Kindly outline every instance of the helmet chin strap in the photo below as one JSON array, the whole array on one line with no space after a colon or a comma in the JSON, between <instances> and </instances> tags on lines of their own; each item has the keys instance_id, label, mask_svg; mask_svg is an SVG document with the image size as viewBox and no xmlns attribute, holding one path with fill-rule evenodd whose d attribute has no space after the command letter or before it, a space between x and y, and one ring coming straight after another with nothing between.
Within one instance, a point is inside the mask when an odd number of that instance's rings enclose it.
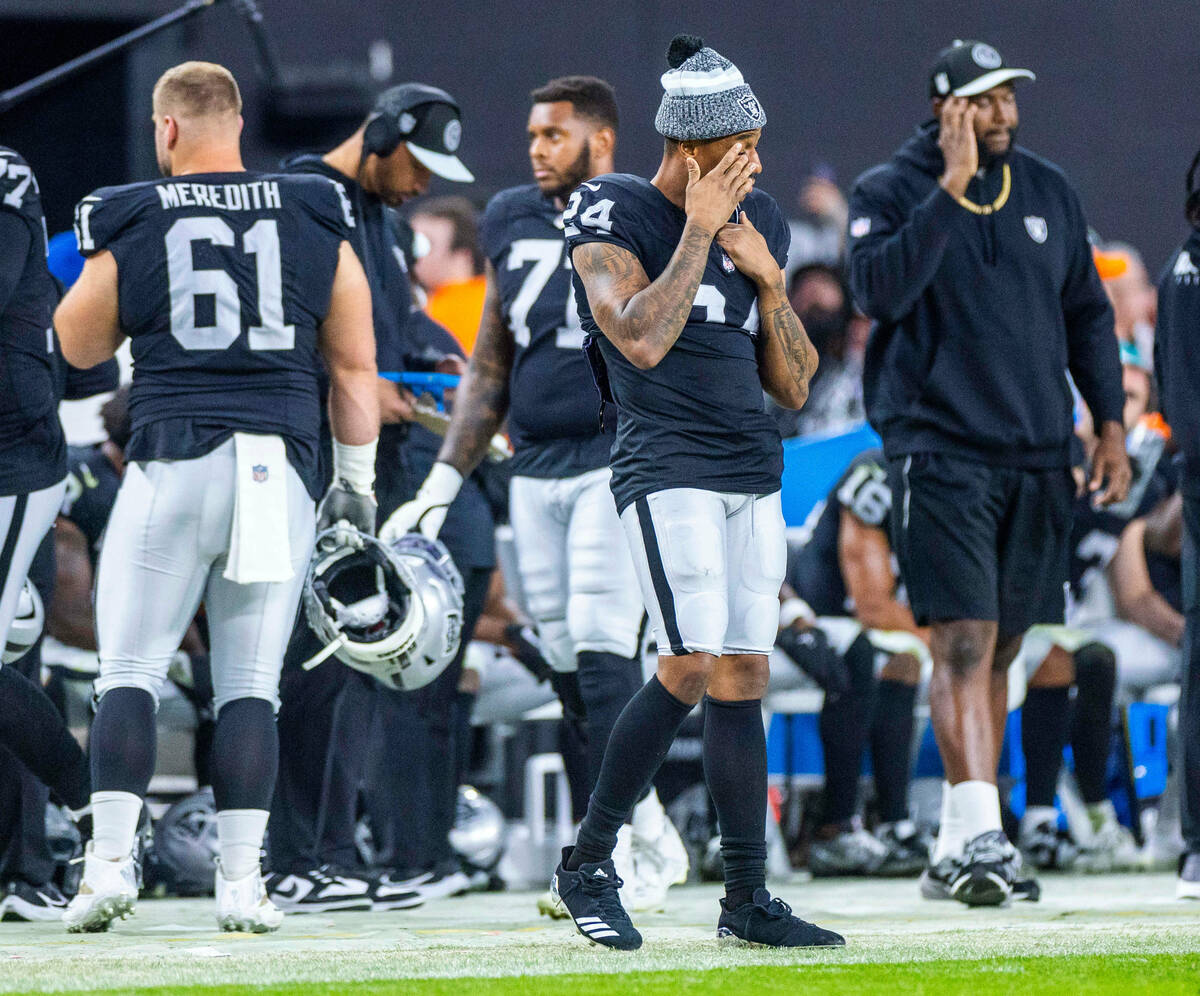
<instances>
[{"instance_id":1,"label":"helmet chin strap","mask_svg":"<svg viewBox=\"0 0 1200 996\"><path fill-rule=\"evenodd\" d=\"M312 657L301 664L302 670L309 671L315 668L337 652L347 641L347 637L345 633L341 633L337 638Z\"/></svg>"}]
</instances>

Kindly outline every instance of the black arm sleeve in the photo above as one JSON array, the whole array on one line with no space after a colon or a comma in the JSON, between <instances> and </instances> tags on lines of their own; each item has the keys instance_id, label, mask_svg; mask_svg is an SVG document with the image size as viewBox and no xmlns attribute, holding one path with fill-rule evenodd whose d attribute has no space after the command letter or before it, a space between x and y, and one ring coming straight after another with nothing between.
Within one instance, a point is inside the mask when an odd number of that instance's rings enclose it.
<instances>
[{"instance_id":1,"label":"black arm sleeve","mask_svg":"<svg viewBox=\"0 0 1200 996\"><path fill-rule=\"evenodd\" d=\"M895 322L909 312L936 274L951 238L954 218L964 209L939 185L903 221L897 221L895 209L876 178L862 181L853 189L850 200L851 236L849 275L855 301L871 317L886 323ZM855 235L857 225L866 225L867 231L861 235Z\"/></svg>"},{"instance_id":2,"label":"black arm sleeve","mask_svg":"<svg viewBox=\"0 0 1200 996\"><path fill-rule=\"evenodd\" d=\"M116 359L112 358L93 367L85 369L76 368L68 365L67 370L64 400L77 400L117 390L120 380L120 368Z\"/></svg>"},{"instance_id":3,"label":"black arm sleeve","mask_svg":"<svg viewBox=\"0 0 1200 996\"><path fill-rule=\"evenodd\" d=\"M10 211L0 211L0 246L4 247L0 255L0 314L5 310L22 277L27 261L32 239L28 225L22 217Z\"/></svg>"},{"instance_id":4,"label":"black arm sleeve","mask_svg":"<svg viewBox=\"0 0 1200 996\"><path fill-rule=\"evenodd\" d=\"M1087 229L1081 208L1076 201L1072 206L1072 255L1061 295L1061 300L1068 342L1068 367L1077 387L1090 410L1097 430L1106 421L1123 422L1124 395L1120 362L1114 327L1113 313L1096 268L1087 238Z\"/></svg>"}]
</instances>

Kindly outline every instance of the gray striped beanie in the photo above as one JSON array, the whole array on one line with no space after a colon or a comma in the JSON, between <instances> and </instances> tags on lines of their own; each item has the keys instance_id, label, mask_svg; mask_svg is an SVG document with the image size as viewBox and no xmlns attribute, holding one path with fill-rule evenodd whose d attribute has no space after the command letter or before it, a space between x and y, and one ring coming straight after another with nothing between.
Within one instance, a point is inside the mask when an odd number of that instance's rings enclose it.
<instances>
[{"instance_id":1,"label":"gray striped beanie","mask_svg":"<svg viewBox=\"0 0 1200 996\"><path fill-rule=\"evenodd\" d=\"M671 67L661 78L664 94L655 119L656 130L665 137L677 140L710 140L764 127L766 117L761 105L735 65L694 36L678 35L671 43L668 53L668 62Z\"/></svg>"}]
</instances>

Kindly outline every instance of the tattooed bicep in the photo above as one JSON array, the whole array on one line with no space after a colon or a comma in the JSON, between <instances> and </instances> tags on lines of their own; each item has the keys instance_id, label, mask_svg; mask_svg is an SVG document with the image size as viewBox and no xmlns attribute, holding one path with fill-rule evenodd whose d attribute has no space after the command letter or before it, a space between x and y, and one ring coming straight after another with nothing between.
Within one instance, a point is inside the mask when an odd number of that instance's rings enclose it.
<instances>
[{"instance_id":1,"label":"tattooed bicep","mask_svg":"<svg viewBox=\"0 0 1200 996\"><path fill-rule=\"evenodd\" d=\"M588 242L575 247L572 254L572 262L586 289L593 312L598 308L620 310L640 291L651 284L642 265L632 251L606 242Z\"/></svg>"}]
</instances>

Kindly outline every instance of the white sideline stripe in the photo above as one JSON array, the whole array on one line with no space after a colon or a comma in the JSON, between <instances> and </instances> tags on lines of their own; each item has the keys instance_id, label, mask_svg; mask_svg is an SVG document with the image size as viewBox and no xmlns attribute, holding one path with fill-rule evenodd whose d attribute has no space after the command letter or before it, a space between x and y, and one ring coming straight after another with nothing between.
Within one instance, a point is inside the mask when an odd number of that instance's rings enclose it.
<instances>
[{"instance_id":1,"label":"white sideline stripe","mask_svg":"<svg viewBox=\"0 0 1200 996\"><path fill-rule=\"evenodd\" d=\"M610 925L605 922L601 922L582 926L584 930L590 933L601 930L611 929Z\"/></svg>"},{"instance_id":2,"label":"white sideline stripe","mask_svg":"<svg viewBox=\"0 0 1200 996\"><path fill-rule=\"evenodd\" d=\"M580 917L575 921L580 924L593 923L599 923L603 921L598 917Z\"/></svg>"},{"instance_id":3,"label":"white sideline stripe","mask_svg":"<svg viewBox=\"0 0 1200 996\"><path fill-rule=\"evenodd\" d=\"M615 930L608 930L590 934L589 937L592 939L603 937L611 937L619 936Z\"/></svg>"}]
</instances>

